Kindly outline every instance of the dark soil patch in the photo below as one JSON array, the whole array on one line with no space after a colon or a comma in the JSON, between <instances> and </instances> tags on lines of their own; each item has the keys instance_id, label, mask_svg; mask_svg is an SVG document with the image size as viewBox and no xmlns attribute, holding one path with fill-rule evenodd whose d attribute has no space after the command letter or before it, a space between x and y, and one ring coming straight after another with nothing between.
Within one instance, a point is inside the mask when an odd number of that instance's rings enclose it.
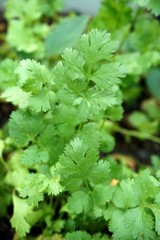
<instances>
[{"instance_id":1,"label":"dark soil patch","mask_svg":"<svg viewBox=\"0 0 160 240\"><path fill-rule=\"evenodd\" d=\"M9 118L10 115L13 110L15 110L15 108L12 104L8 103L5 103L1 102L0 105L0 127L1 129L4 125L4 124L8 122Z\"/></svg>"},{"instance_id":2,"label":"dark soil patch","mask_svg":"<svg viewBox=\"0 0 160 240\"><path fill-rule=\"evenodd\" d=\"M127 143L123 136L120 134L116 134L115 137L116 141L116 145L114 151L114 152L127 155L132 156L140 163L142 164L149 165L151 164L150 160L152 155L159 155L160 157L160 144L147 140L139 140L133 137L131 141Z\"/></svg>"},{"instance_id":3,"label":"dark soil patch","mask_svg":"<svg viewBox=\"0 0 160 240\"><path fill-rule=\"evenodd\" d=\"M6 216L5 218L1 219L0 220L0 233L1 239L6 240L11 240L13 239L13 235L14 233L13 229L11 229L9 218L8 220Z\"/></svg>"}]
</instances>

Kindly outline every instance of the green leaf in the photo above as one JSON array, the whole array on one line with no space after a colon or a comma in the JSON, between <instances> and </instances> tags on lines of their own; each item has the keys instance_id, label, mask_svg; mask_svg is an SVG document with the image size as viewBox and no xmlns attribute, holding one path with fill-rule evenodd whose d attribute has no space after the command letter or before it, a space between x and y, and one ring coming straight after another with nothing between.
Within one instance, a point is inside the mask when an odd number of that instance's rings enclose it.
<instances>
[{"instance_id":1,"label":"green leaf","mask_svg":"<svg viewBox=\"0 0 160 240\"><path fill-rule=\"evenodd\" d=\"M62 56L62 61L57 64L53 70L53 74L55 83L55 89L56 87L58 92L57 94L59 101L66 105L71 105L78 110L79 118L80 120L85 122L89 119L94 120L100 119L103 112L108 108L120 104L120 91L118 86L120 82L119 78L124 77L126 72L125 67L116 62L109 62L115 49L115 45L110 39L110 35L106 31L102 32L94 29L88 34L83 34L77 46L77 50L67 49Z\"/></svg>"},{"instance_id":2,"label":"green leaf","mask_svg":"<svg viewBox=\"0 0 160 240\"><path fill-rule=\"evenodd\" d=\"M102 184L106 182L107 184L108 182L108 175L110 171L110 166L108 162L104 160L103 162L103 160L99 160L99 161L93 164L92 165L89 169L89 170L86 177L87 177L87 178L91 183L96 184Z\"/></svg>"},{"instance_id":3,"label":"green leaf","mask_svg":"<svg viewBox=\"0 0 160 240\"><path fill-rule=\"evenodd\" d=\"M70 175L75 174L73 173L78 173L84 177L85 177L86 172L91 165L97 161L98 157L97 158L98 153L96 149L92 149L84 143L81 139L77 137L66 146L65 149L64 153L60 156L60 160L59 160L62 167Z\"/></svg>"},{"instance_id":4,"label":"green leaf","mask_svg":"<svg viewBox=\"0 0 160 240\"><path fill-rule=\"evenodd\" d=\"M110 33L111 32L115 39L121 40L124 37L125 31L124 25L127 28L131 20L132 14L131 8L129 4L127 4L128 2L128 0L117 1L107 0L108 1L103 0L102 2L101 0L101 5L100 9L98 13L93 19L91 22L91 26L92 28L95 27L99 29L103 30L107 29Z\"/></svg>"},{"instance_id":5,"label":"green leaf","mask_svg":"<svg viewBox=\"0 0 160 240\"><path fill-rule=\"evenodd\" d=\"M58 166L59 171L61 175L63 183L66 189L72 192L73 191L79 190L79 189L81 185L88 177L88 175L90 171L90 166L95 163L98 159L98 153L97 149L93 149L86 144L85 144L83 140L77 137L66 146L65 149L64 153L60 156Z\"/></svg>"},{"instance_id":6,"label":"green leaf","mask_svg":"<svg viewBox=\"0 0 160 240\"><path fill-rule=\"evenodd\" d=\"M153 200L155 196L159 193L159 188L160 184L158 180L154 177L151 175L149 169L147 169L140 174L140 175L135 178L135 191L137 191L137 195L140 200L141 201L145 201L151 199ZM147 185L147 190L146 188Z\"/></svg>"},{"instance_id":7,"label":"green leaf","mask_svg":"<svg viewBox=\"0 0 160 240\"><path fill-rule=\"evenodd\" d=\"M50 169L51 177L48 181L48 186L47 191L49 195L57 195L61 192L63 191L63 187L60 184L60 175L58 175L57 170L53 165Z\"/></svg>"},{"instance_id":8,"label":"green leaf","mask_svg":"<svg viewBox=\"0 0 160 240\"><path fill-rule=\"evenodd\" d=\"M116 58L116 60L122 63L126 66L128 74L139 75L146 73L148 69L152 66L157 65L160 59L160 56L158 51L155 51L151 50L153 51L148 51L144 53L138 52L129 53L125 53L121 55L117 55Z\"/></svg>"},{"instance_id":9,"label":"green leaf","mask_svg":"<svg viewBox=\"0 0 160 240\"><path fill-rule=\"evenodd\" d=\"M26 177L28 174L28 173L27 169L23 168L23 166L21 165L19 165L19 168L12 169L12 171L8 172L7 176L6 174L6 179L5 179L7 184L11 186L13 186L17 189L19 190L21 186L21 184L24 180L25 182Z\"/></svg>"},{"instance_id":10,"label":"green leaf","mask_svg":"<svg viewBox=\"0 0 160 240\"><path fill-rule=\"evenodd\" d=\"M37 0L28 0L27 2L24 0L23 0L20 2L17 0L13 0L11 1L7 1L6 8L7 9L6 14L7 18L10 19L18 18L27 20L29 22L34 20L39 19L40 15L41 15L40 6ZM25 9L24 7L25 5ZM23 12L22 10L23 8Z\"/></svg>"},{"instance_id":11,"label":"green leaf","mask_svg":"<svg viewBox=\"0 0 160 240\"><path fill-rule=\"evenodd\" d=\"M86 61L88 66L90 67L99 62L102 60L110 60L112 53L114 53L116 49L117 45L115 42L110 41L110 33L108 33L105 31L100 31L97 29L93 29L87 34L82 35L81 39L79 40L78 49L82 54Z\"/></svg>"},{"instance_id":12,"label":"green leaf","mask_svg":"<svg viewBox=\"0 0 160 240\"><path fill-rule=\"evenodd\" d=\"M66 235L65 240L91 240L91 236L86 232L82 231L74 231L76 232L68 233Z\"/></svg>"},{"instance_id":13,"label":"green leaf","mask_svg":"<svg viewBox=\"0 0 160 240\"><path fill-rule=\"evenodd\" d=\"M89 18L87 17L89 16L77 16L75 17L70 17L60 22L53 31L50 32L46 38L45 44L47 56L51 56L53 55L62 53L63 50L67 47L69 47L74 45L78 42L77 41L81 35L84 31L86 27Z\"/></svg>"},{"instance_id":14,"label":"green leaf","mask_svg":"<svg viewBox=\"0 0 160 240\"><path fill-rule=\"evenodd\" d=\"M87 233L88 232L82 231L73 231L75 232L68 233L66 234L65 239L66 240L109 240L109 236L108 238L107 235L102 235L99 233L97 233L93 235L92 236Z\"/></svg>"},{"instance_id":15,"label":"green leaf","mask_svg":"<svg viewBox=\"0 0 160 240\"><path fill-rule=\"evenodd\" d=\"M115 145L115 138L110 134L106 132L107 131L103 129L101 132L101 136L100 149L102 152L106 153L110 152L114 149Z\"/></svg>"},{"instance_id":16,"label":"green leaf","mask_svg":"<svg viewBox=\"0 0 160 240\"><path fill-rule=\"evenodd\" d=\"M8 32L7 36L7 40L12 47L16 48L16 50L21 52L22 51L28 53L32 53L38 51L41 56L44 51L44 46L41 39L45 37L43 36L46 35L48 31L48 26L46 25L40 24L42 25L38 26L29 25L29 27L26 26L25 22L18 19L14 19L10 20ZM38 34L35 34L34 31L36 32L36 28L40 28ZM35 28L34 30L32 29Z\"/></svg>"},{"instance_id":17,"label":"green leaf","mask_svg":"<svg viewBox=\"0 0 160 240\"><path fill-rule=\"evenodd\" d=\"M91 199L89 195L87 195L89 194L82 191L77 191L76 193L75 191L69 199L67 205L69 209L70 210L76 213L77 214L79 214L83 212L88 212L90 209L92 205L91 203Z\"/></svg>"},{"instance_id":18,"label":"green leaf","mask_svg":"<svg viewBox=\"0 0 160 240\"><path fill-rule=\"evenodd\" d=\"M22 89L16 87L20 96L16 98L15 93L10 90L9 93L8 92L4 94L4 97L9 95L9 99L15 101L15 102L19 100L19 105L22 105L23 101L18 98L23 97L22 99L26 99L26 104L32 111L37 112L45 112L51 109L51 106L54 106L55 100L56 102L56 97L55 93L51 90L51 88L54 84L52 77L47 68L34 60L30 60L29 59L25 60L22 60L19 65L16 69L15 71L17 74L19 78L18 84ZM11 91L11 94L11 98L10 96L10 92Z\"/></svg>"},{"instance_id":19,"label":"green leaf","mask_svg":"<svg viewBox=\"0 0 160 240\"><path fill-rule=\"evenodd\" d=\"M98 150L100 139L100 133L98 129L98 125L97 124L92 122L91 124L91 122L86 124L85 124L82 129L80 133L78 133L78 135L82 140L83 138L84 143L86 143L88 145L92 148L97 148Z\"/></svg>"},{"instance_id":20,"label":"green leaf","mask_svg":"<svg viewBox=\"0 0 160 240\"><path fill-rule=\"evenodd\" d=\"M156 207L156 204L154 207L154 204L151 208L152 212L154 213L155 219L155 229L159 236L160 234L160 208L158 203Z\"/></svg>"},{"instance_id":21,"label":"green leaf","mask_svg":"<svg viewBox=\"0 0 160 240\"><path fill-rule=\"evenodd\" d=\"M114 86L119 83L120 83L120 78L124 77L126 73L126 71L125 67L118 63L109 63L105 65L103 65L91 76L91 80L96 83L96 84L100 89L102 88L106 89L112 87L110 86Z\"/></svg>"},{"instance_id":22,"label":"green leaf","mask_svg":"<svg viewBox=\"0 0 160 240\"><path fill-rule=\"evenodd\" d=\"M118 187L114 194L113 201L116 207L115 209L113 208L110 209L110 219L109 227L112 232L115 239L138 239L140 235L145 239L156 239L156 234L154 230L154 222L153 215L151 212L155 213L155 209L158 207L159 210L159 204L156 199L156 204L154 199L158 196L159 192L159 182L155 177L151 176L149 170L144 171L133 179L123 180L120 184L120 188ZM158 223L156 221L156 227L158 232L159 227ZM156 218L159 219L158 213L158 209L157 212Z\"/></svg>"},{"instance_id":23,"label":"green leaf","mask_svg":"<svg viewBox=\"0 0 160 240\"><path fill-rule=\"evenodd\" d=\"M136 207L125 212L123 211L119 211L118 209L114 210L112 210L112 214L110 223L109 224L109 228L113 233L113 238L116 239L124 240L133 239L140 239L139 236L140 236L144 239L148 240L152 239L156 239L156 235L154 231L154 225L153 218L149 213L148 215L144 209L140 207Z\"/></svg>"},{"instance_id":24,"label":"green leaf","mask_svg":"<svg viewBox=\"0 0 160 240\"><path fill-rule=\"evenodd\" d=\"M57 162L60 155L63 151L64 147L64 140L58 136L57 135L57 130L55 126L51 122L47 124L46 123L44 129L38 137L37 142L39 147L45 151L47 151L48 152L50 157L49 160L48 164L51 165L52 165Z\"/></svg>"},{"instance_id":25,"label":"green leaf","mask_svg":"<svg viewBox=\"0 0 160 240\"><path fill-rule=\"evenodd\" d=\"M131 113L128 118L130 124L134 127L138 129L142 134L143 137L148 136L152 134L156 134L158 129L158 122L157 120L151 121L151 120L147 115L142 112L134 111L136 112Z\"/></svg>"},{"instance_id":26,"label":"green leaf","mask_svg":"<svg viewBox=\"0 0 160 240\"><path fill-rule=\"evenodd\" d=\"M40 90L38 94L32 95L30 96L29 100L29 104L28 104L30 109L36 112L45 112L51 109L51 105L53 109L54 105L54 104L56 100L56 96L54 92L47 89L48 88L44 88Z\"/></svg>"},{"instance_id":27,"label":"green leaf","mask_svg":"<svg viewBox=\"0 0 160 240\"><path fill-rule=\"evenodd\" d=\"M139 0L141 1L137 0L134 0L135 3L143 7L145 7L149 10L151 10L151 12L157 16L160 15L160 8L159 1L155 0Z\"/></svg>"},{"instance_id":28,"label":"green leaf","mask_svg":"<svg viewBox=\"0 0 160 240\"><path fill-rule=\"evenodd\" d=\"M118 209L111 209L111 219L109 223L109 231L113 233L112 238L113 236L113 239L125 240L132 239L131 236L130 230L124 225L124 212Z\"/></svg>"},{"instance_id":29,"label":"green leaf","mask_svg":"<svg viewBox=\"0 0 160 240\"><path fill-rule=\"evenodd\" d=\"M10 135L13 139L16 145L24 146L26 145L31 141L33 140L43 131L44 125L42 116L39 115L35 116L31 114L28 112L19 111L17 110L11 114L11 117L9 123L9 129Z\"/></svg>"},{"instance_id":30,"label":"green leaf","mask_svg":"<svg viewBox=\"0 0 160 240\"><path fill-rule=\"evenodd\" d=\"M0 64L0 89L4 91L5 90L9 88L9 87L13 87L16 83L17 81L16 76L17 75L13 74L15 69L17 66L17 61L15 61L10 59L7 59L3 60Z\"/></svg>"},{"instance_id":31,"label":"green leaf","mask_svg":"<svg viewBox=\"0 0 160 240\"><path fill-rule=\"evenodd\" d=\"M141 203L140 202L137 195L136 190L134 187L134 182L132 180L128 179L129 180L124 180L120 183L120 187L115 193L113 199L113 203L114 203L116 207L124 209L132 208L137 206Z\"/></svg>"},{"instance_id":32,"label":"green leaf","mask_svg":"<svg viewBox=\"0 0 160 240\"><path fill-rule=\"evenodd\" d=\"M21 199L14 195L13 196L13 202L14 206L13 215L11 219L11 224L13 228L15 228L17 233L19 237L25 237L27 233L29 233L30 230L33 225L38 221L42 214L42 212L40 211L33 212L33 207L27 205L26 200Z\"/></svg>"},{"instance_id":33,"label":"green leaf","mask_svg":"<svg viewBox=\"0 0 160 240\"><path fill-rule=\"evenodd\" d=\"M28 92L32 92L33 94L39 92L42 88L42 86L48 84L50 81L50 85L54 85L54 82L53 82L50 74L47 68L43 65L34 60L26 59L28 60L22 60L19 65L15 70L15 72L18 76L19 79L18 84L18 85L26 91Z\"/></svg>"},{"instance_id":34,"label":"green leaf","mask_svg":"<svg viewBox=\"0 0 160 240\"><path fill-rule=\"evenodd\" d=\"M16 86L14 87L8 88L7 90L2 93L1 98L3 98L8 102L10 102L15 105L19 107L20 108L26 108L28 106L29 102L30 93L27 93L20 88Z\"/></svg>"},{"instance_id":35,"label":"green leaf","mask_svg":"<svg viewBox=\"0 0 160 240\"><path fill-rule=\"evenodd\" d=\"M65 1L63 0L57 0L45 2L42 0L38 1L40 2L41 11L44 15L45 13L45 16L53 17L53 14L57 13L55 12L59 12L63 11L64 7L64 5Z\"/></svg>"},{"instance_id":36,"label":"green leaf","mask_svg":"<svg viewBox=\"0 0 160 240\"><path fill-rule=\"evenodd\" d=\"M146 83L149 91L153 96L159 100L160 100L160 93L159 95L160 91L160 69L158 68L152 68L154 69L150 69L146 77Z\"/></svg>"},{"instance_id":37,"label":"green leaf","mask_svg":"<svg viewBox=\"0 0 160 240\"><path fill-rule=\"evenodd\" d=\"M118 105L117 106L113 106L107 109L107 114L111 120L116 121L122 119L123 113L123 107Z\"/></svg>"},{"instance_id":38,"label":"green leaf","mask_svg":"<svg viewBox=\"0 0 160 240\"><path fill-rule=\"evenodd\" d=\"M9 24L8 29L7 39L9 43L12 47L16 48L16 50L25 52L30 53L37 51L37 55L42 57L43 54L44 56L44 47L43 40L47 33L48 33L49 27L46 23L42 23L41 19L44 13L42 10L42 6L41 1L37 0L27 0L29 1L23 0L19 3L18 0L8 0L6 6L6 16ZM46 1L45 5L49 5L49 1L48 4ZM53 7L52 10L53 12Z\"/></svg>"},{"instance_id":39,"label":"green leaf","mask_svg":"<svg viewBox=\"0 0 160 240\"><path fill-rule=\"evenodd\" d=\"M130 124L135 127L141 129L141 128L143 129L144 124L148 123L148 121L149 121L147 117L144 113L136 111L135 111L129 115L128 119Z\"/></svg>"},{"instance_id":40,"label":"green leaf","mask_svg":"<svg viewBox=\"0 0 160 240\"><path fill-rule=\"evenodd\" d=\"M128 42L129 46L132 50L133 51L135 51L140 54L140 58L145 56L147 57L146 59L147 63L143 63L143 61L141 61L141 65L144 66L150 65L150 63L155 62L156 57L159 58L158 54L160 41L159 35L159 31L160 29L159 22L155 19L157 18L151 18L151 16L147 18L146 18L142 15L141 14L135 23L134 30L131 34L129 34L127 42ZM150 56L152 51L152 55L150 59L149 58L149 54ZM148 35L148 36L146 39L146 35ZM131 54L131 51L130 53L127 54ZM148 58L147 56L148 54Z\"/></svg>"},{"instance_id":41,"label":"green leaf","mask_svg":"<svg viewBox=\"0 0 160 240\"><path fill-rule=\"evenodd\" d=\"M54 166L50 168L50 176L44 175L46 174L38 173L32 174L28 174L28 176L26 176L26 180L21 184L21 187L20 196L24 198L27 197L28 197L27 201L29 205L38 206L38 202L42 201L44 198L44 194L53 195L58 195L63 189L61 185L60 184L60 177L56 172L56 170Z\"/></svg>"},{"instance_id":42,"label":"green leaf","mask_svg":"<svg viewBox=\"0 0 160 240\"><path fill-rule=\"evenodd\" d=\"M63 104L59 104L59 105L55 107L54 112L54 123L56 124L57 130L58 131L60 136L66 140L68 142L74 136L75 132L75 128L80 124L80 120L79 118L77 109L71 106L68 106Z\"/></svg>"},{"instance_id":43,"label":"green leaf","mask_svg":"<svg viewBox=\"0 0 160 240\"><path fill-rule=\"evenodd\" d=\"M47 151L42 150L36 145L32 145L28 147L23 153L21 159L22 164L24 164L26 166L30 167L36 164L38 164L47 163L49 159L49 155Z\"/></svg>"},{"instance_id":44,"label":"green leaf","mask_svg":"<svg viewBox=\"0 0 160 240\"><path fill-rule=\"evenodd\" d=\"M131 234L133 238L137 239L140 235L144 237L143 238L147 240L148 239L155 239L154 224L153 217L145 212L145 210L140 207L136 207L138 208L131 209L126 212L125 217L124 223L130 230L132 234ZM135 220L136 218L136 222Z\"/></svg>"},{"instance_id":45,"label":"green leaf","mask_svg":"<svg viewBox=\"0 0 160 240\"><path fill-rule=\"evenodd\" d=\"M93 200L95 205L98 206L103 205L108 202L111 201L113 195L114 189L113 187L109 185L99 184L100 185L96 185L93 190L92 194Z\"/></svg>"}]
</instances>

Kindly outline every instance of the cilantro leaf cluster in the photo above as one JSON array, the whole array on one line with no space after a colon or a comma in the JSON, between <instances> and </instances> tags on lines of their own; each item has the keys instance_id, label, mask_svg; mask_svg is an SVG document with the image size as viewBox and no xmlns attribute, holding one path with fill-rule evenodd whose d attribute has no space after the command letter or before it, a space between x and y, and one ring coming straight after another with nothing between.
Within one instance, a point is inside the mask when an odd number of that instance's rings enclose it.
<instances>
[{"instance_id":1,"label":"cilantro leaf cluster","mask_svg":"<svg viewBox=\"0 0 160 240\"><path fill-rule=\"evenodd\" d=\"M60 193L65 191L69 193L69 197L67 203L67 207L70 212L78 214L84 212L88 213L92 209L95 217L101 217L107 203L111 200L114 190L109 184L110 180L109 175L110 167L107 161L99 159L99 149L103 142L110 138L105 138L99 122L106 118L114 118L114 110L119 109L115 115L116 120L120 118L122 110L121 106L122 100L119 86L121 82L119 79L125 76L126 70L123 65L114 61L113 55L116 49L116 44L110 40L110 34L105 31L99 31L95 29L81 37L75 49L70 48L66 49L62 55L62 60L50 71L48 68L34 60L27 59L21 61L18 67L14 70L14 75L17 80L17 84L4 92L2 97L20 108L12 113L9 123L9 129L10 135L14 142L15 146L21 149L19 159L20 163L26 171L22 182L18 184L17 190L21 197L25 198L29 206L37 207L39 203L43 201L47 194L56 196ZM16 228L19 235L24 236L16 223L12 226ZM25 229L27 234L29 226ZM14 173L19 170L13 169Z\"/></svg>"}]
</instances>

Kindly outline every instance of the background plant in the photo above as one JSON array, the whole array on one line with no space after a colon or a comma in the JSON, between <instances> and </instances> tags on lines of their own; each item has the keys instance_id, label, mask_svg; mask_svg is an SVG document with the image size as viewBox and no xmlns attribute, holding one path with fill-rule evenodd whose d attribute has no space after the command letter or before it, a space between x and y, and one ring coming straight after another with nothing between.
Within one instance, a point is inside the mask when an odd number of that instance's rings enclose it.
<instances>
[{"instance_id":1,"label":"background plant","mask_svg":"<svg viewBox=\"0 0 160 240\"><path fill-rule=\"evenodd\" d=\"M159 102L158 91L159 93L159 65L160 61L159 56L159 43L160 39L159 30L159 5L154 1L134 1L131 3L126 0L122 1L102 1L102 6L98 15L93 20L91 23L91 27L97 27L101 29L107 29L112 33L112 37L119 40L119 45L118 49L119 51L116 55L116 59L126 65L128 73L125 80L122 85L124 100L127 108L131 111L135 109L139 111L141 115L134 114L135 118L134 123L138 122L145 113L142 108L138 110L142 96L145 98L156 98L156 101ZM148 128L157 130L151 132L147 134L140 133L142 129L138 128L139 132L129 132L122 129L123 134L132 135L140 139L151 139L154 141L159 143L159 139L155 139L153 135L157 135L159 129L159 120L150 115L143 118L144 127L148 125ZM131 124L130 117L127 121L127 125ZM157 127L151 125L158 125Z\"/></svg>"}]
</instances>

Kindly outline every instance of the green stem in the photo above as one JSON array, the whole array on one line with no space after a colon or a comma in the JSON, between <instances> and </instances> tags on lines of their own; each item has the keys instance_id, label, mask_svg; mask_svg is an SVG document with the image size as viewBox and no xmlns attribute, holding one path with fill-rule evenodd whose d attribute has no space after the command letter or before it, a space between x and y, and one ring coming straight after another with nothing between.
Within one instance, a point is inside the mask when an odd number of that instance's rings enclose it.
<instances>
[{"instance_id":1,"label":"green stem","mask_svg":"<svg viewBox=\"0 0 160 240\"><path fill-rule=\"evenodd\" d=\"M129 27L125 33L124 32L123 38L122 38L118 48L118 50L119 52L122 48L128 36L130 35L131 31L135 24L140 11L139 12L139 8L135 13L134 17L133 18Z\"/></svg>"},{"instance_id":2,"label":"green stem","mask_svg":"<svg viewBox=\"0 0 160 240\"><path fill-rule=\"evenodd\" d=\"M85 180L85 184L88 191L89 194L91 191L89 184L87 180Z\"/></svg>"},{"instance_id":3,"label":"green stem","mask_svg":"<svg viewBox=\"0 0 160 240\"><path fill-rule=\"evenodd\" d=\"M104 119L100 122L99 129L100 130L102 130L106 121L106 119Z\"/></svg>"},{"instance_id":4,"label":"green stem","mask_svg":"<svg viewBox=\"0 0 160 240\"><path fill-rule=\"evenodd\" d=\"M9 168L7 164L1 156L0 159L0 160L3 165L8 172L9 170Z\"/></svg>"},{"instance_id":5,"label":"green stem","mask_svg":"<svg viewBox=\"0 0 160 240\"><path fill-rule=\"evenodd\" d=\"M78 130L79 133L82 129L84 124L82 121L79 125Z\"/></svg>"},{"instance_id":6,"label":"green stem","mask_svg":"<svg viewBox=\"0 0 160 240\"><path fill-rule=\"evenodd\" d=\"M143 133L139 132L135 130L130 130L116 126L115 126L114 130L118 132L131 137L135 137L141 139L149 140L156 143L160 144L160 138L152 135L144 136Z\"/></svg>"}]
</instances>

